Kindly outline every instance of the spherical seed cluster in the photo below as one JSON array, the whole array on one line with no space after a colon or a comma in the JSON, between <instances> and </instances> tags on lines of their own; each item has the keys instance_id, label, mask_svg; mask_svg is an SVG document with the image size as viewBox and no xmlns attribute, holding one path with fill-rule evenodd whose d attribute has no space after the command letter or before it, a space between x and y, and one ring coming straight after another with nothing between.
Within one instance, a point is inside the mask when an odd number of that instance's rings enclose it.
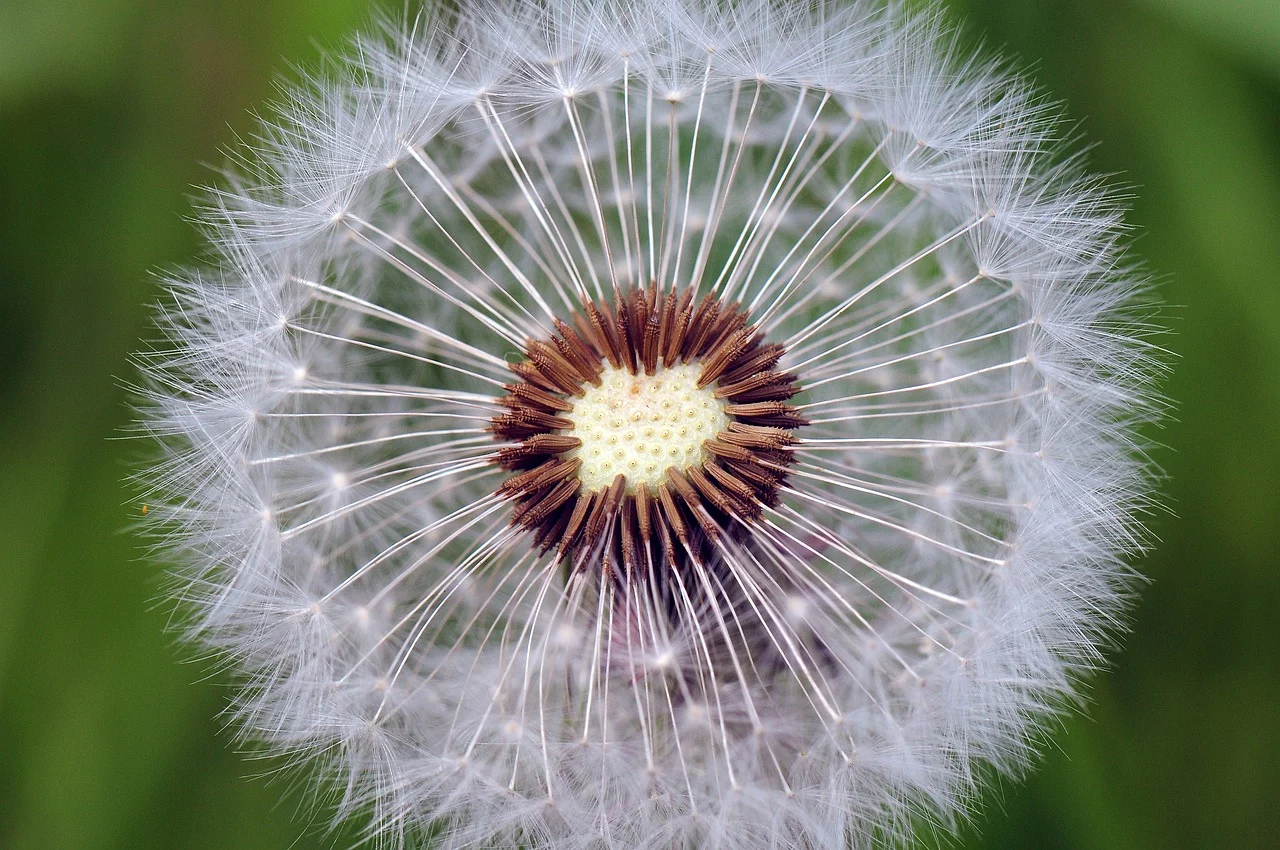
<instances>
[{"instance_id":1,"label":"spherical seed cluster","mask_svg":"<svg viewBox=\"0 0 1280 850\"><path fill-rule=\"evenodd\" d=\"M359 42L331 80L284 93L284 118L253 136L263 147L206 207L217 265L170 280L174 302L159 312L168 339L147 355L148 428L159 448L145 496L152 522L184 572L177 591L192 614L192 636L244 677L234 710L245 737L322 768L339 813L371 812L370 835L391 846L549 850L782 850L896 847L912 824L954 825L985 776L1018 773L1099 656L1132 582L1122 556L1140 546L1149 487L1136 425L1153 412L1151 322L1123 246L1120 205L1054 138L1061 131L1042 96L992 63L970 58L934 12L892 0L471 0L425 4L421 17ZM699 462L629 494L621 472L602 490L583 487L574 416L610 370L651 377L692 364L729 419Z\"/></svg>"},{"instance_id":2,"label":"spherical seed cluster","mask_svg":"<svg viewBox=\"0 0 1280 850\"><path fill-rule=\"evenodd\" d=\"M722 402L714 397L714 387L697 387L701 365L685 363L661 369L652 376L623 369L607 368L600 377L600 387L588 385L584 397L574 401L574 410L566 415L575 425L562 433L580 440L582 445L565 456L582 460L579 477L585 490L604 490L619 473L626 477L629 494L641 483L655 491L668 466L681 470L703 463L707 453L702 443L714 437L730 423Z\"/></svg>"}]
</instances>

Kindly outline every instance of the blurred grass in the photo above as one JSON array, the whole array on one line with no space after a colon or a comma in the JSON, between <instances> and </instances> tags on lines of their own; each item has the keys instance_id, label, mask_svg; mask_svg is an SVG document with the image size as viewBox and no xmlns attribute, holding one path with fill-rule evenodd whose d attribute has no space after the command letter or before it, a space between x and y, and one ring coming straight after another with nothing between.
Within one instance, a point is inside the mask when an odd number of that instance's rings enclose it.
<instances>
[{"instance_id":1,"label":"blurred grass","mask_svg":"<svg viewBox=\"0 0 1280 850\"><path fill-rule=\"evenodd\" d=\"M348 845L353 835L331 838L307 821L287 783L251 777L274 767L236 756L218 717L228 690L167 637L157 568L143 560L131 534L123 477L136 448L112 439L130 418L118 379L130 377L126 356L146 330L146 305L159 294L147 272L185 262L200 249L186 216L191 186L212 177L201 165L253 125L247 110L271 97L270 75L290 62L307 62L367 17L366 3L335 0L242 0L212 4L188 0L6 0L0 9L0 539L0 849L13 850L139 848L299 848ZM1273 616L1280 598L1280 53L1280 5L1272 0L956 0L969 32L1013 54L1084 123L1094 165L1136 186L1137 250L1156 274L1175 332L1166 342L1180 357L1166 390L1178 403L1176 418L1156 433L1172 512L1151 518L1160 543L1141 566L1153 580L1135 609L1133 632L1095 687L1089 717L1070 719L1029 781L1004 785L960 844L972 848L1245 848L1274 846L1275 801L1280 798L1280 636Z\"/></svg>"}]
</instances>

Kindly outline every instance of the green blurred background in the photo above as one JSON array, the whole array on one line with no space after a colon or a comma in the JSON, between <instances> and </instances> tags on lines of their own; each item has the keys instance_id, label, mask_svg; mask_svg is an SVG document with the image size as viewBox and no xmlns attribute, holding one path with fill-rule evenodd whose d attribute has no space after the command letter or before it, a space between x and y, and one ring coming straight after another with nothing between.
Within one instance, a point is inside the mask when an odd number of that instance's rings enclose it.
<instances>
[{"instance_id":1,"label":"green blurred background","mask_svg":"<svg viewBox=\"0 0 1280 850\"><path fill-rule=\"evenodd\" d=\"M222 149L252 127L251 108L272 96L271 74L337 43L370 14L363 0L0 0L0 848L298 848L350 846L356 833L327 834L288 781L270 777L279 765L236 756L219 716L230 690L167 634L158 573L129 532L129 495L121 480L140 447L115 439L130 417L121 384L158 288L150 271L184 263L201 249L187 217L192 185L209 181ZM1177 418L1152 434L1169 477L1165 500L1171 511L1151 521L1160 542L1140 566L1152 580L1134 611L1132 635L1094 686L1090 716L1068 720L1030 781L1003 785L958 844L967 848L1243 848L1280 846L1280 188L1280 0L965 0L953 3L971 35L1013 54L1084 126L1095 167L1136 186L1137 249L1158 277L1179 362L1166 390L1178 403Z\"/></svg>"}]
</instances>

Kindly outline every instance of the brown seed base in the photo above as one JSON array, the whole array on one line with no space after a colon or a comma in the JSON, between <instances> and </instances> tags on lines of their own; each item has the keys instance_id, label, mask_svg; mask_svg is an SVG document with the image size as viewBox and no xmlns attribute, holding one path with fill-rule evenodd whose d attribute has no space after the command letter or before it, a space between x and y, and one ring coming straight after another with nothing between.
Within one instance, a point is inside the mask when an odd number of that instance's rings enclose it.
<instances>
[{"instance_id":1,"label":"brown seed base","mask_svg":"<svg viewBox=\"0 0 1280 850\"><path fill-rule=\"evenodd\" d=\"M508 411L493 418L490 428L496 439L515 443L498 451L494 462L514 472L497 491L514 503L512 523L530 530L543 553L554 549L573 571L589 563L631 574L663 562L677 568L689 558L706 563L719 538L738 535L775 502L793 459L794 429L807 423L788 401L801 390L793 374L774 370L786 349L766 342L738 305L707 295L694 306L691 292L662 291L654 285L615 293L613 309L590 301L569 323L558 320L549 339L527 341L524 360L510 365L519 380L505 386L508 394L497 401ZM613 367L650 375L679 363L700 363L699 388L715 384L714 397L723 400L730 425L703 445L709 457L702 465L685 469L668 468L655 493L642 483L628 493L624 476L618 475L608 489L584 491L578 476L579 460L561 457L581 444L576 438L557 433L572 428L573 398L583 397L585 384L599 385L605 360Z\"/></svg>"}]
</instances>

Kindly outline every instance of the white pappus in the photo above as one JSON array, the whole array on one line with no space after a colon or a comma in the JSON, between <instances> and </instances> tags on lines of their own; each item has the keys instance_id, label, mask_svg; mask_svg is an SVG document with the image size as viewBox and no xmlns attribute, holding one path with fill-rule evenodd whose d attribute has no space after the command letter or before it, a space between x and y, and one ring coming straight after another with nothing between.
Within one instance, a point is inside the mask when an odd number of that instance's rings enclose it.
<instances>
[{"instance_id":1,"label":"white pappus","mask_svg":"<svg viewBox=\"0 0 1280 850\"><path fill-rule=\"evenodd\" d=\"M244 684L233 709L245 738L315 766L322 794L338 788L340 818L359 812L374 839L446 847L646 848L867 847L898 843L916 823L951 828L989 775L1024 769L1039 733L1066 706L1120 621L1152 480L1135 428L1158 412L1146 282L1123 256L1122 203L1064 149L1056 110L997 62L966 57L937 15L885 4L731 0L489 0L382 26L285 99L203 213L217 261L171 280L160 323L166 342L143 354L143 424L159 451L142 477L159 546L179 568L175 594L190 617L190 637L222 658Z\"/></svg>"}]
</instances>

